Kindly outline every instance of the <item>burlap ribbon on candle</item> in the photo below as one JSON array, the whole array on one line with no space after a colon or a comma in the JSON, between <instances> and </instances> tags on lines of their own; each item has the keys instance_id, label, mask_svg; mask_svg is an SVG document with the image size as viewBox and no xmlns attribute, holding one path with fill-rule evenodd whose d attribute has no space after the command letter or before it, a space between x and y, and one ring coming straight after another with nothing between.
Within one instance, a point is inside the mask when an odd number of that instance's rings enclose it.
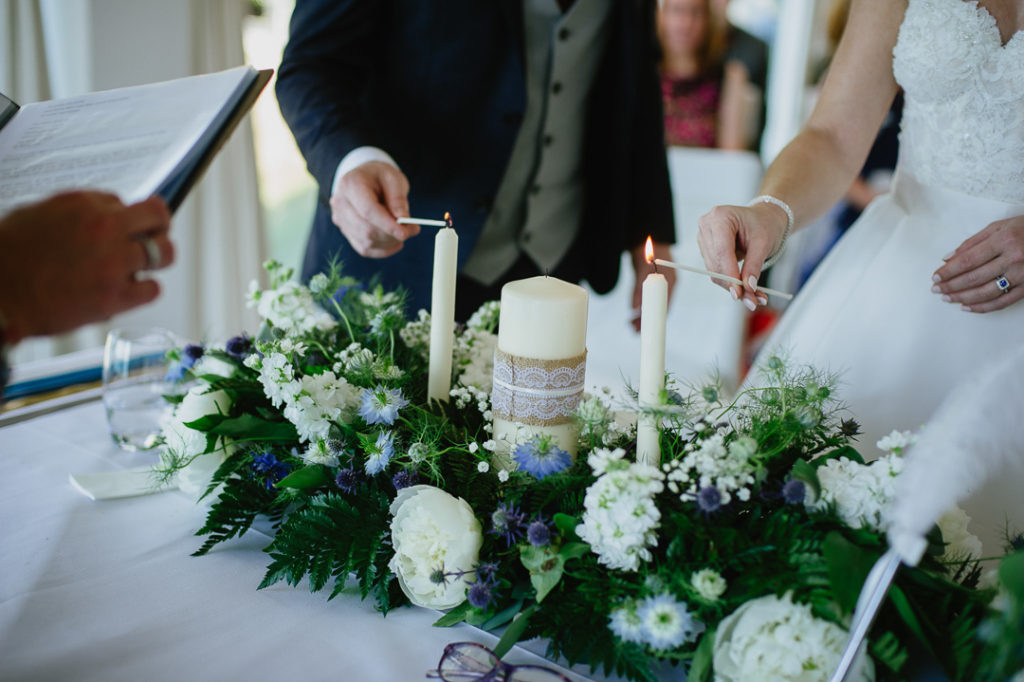
<instances>
[{"instance_id":1,"label":"burlap ribbon on candle","mask_svg":"<svg viewBox=\"0 0 1024 682\"><path fill-rule=\"evenodd\" d=\"M553 426L570 422L579 405L584 388L586 361L586 352L576 357L551 360L543 360L511 355L496 348L494 360L492 396L492 411L495 417L532 426Z\"/></svg>"}]
</instances>

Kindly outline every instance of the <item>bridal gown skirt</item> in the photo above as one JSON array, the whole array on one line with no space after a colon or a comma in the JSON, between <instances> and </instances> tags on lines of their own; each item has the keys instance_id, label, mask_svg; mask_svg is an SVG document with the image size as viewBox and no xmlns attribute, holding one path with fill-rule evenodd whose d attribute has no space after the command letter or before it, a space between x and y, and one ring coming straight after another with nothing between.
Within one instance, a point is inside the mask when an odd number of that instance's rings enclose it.
<instances>
[{"instance_id":1,"label":"bridal gown skirt","mask_svg":"<svg viewBox=\"0 0 1024 682\"><path fill-rule=\"evenodd\" d=\"M998 359L1024 343L1024 301L990 314L968 313L931 292L932 276L946 254L993 221L1024 214L1024 205L974 197L947 189L924 186L902 170L896 174L892 192L877 199L832 250L784 314L759 362L776 353L839 374L838 395L863 427L856 448L869 460L882 454L874 444L891 430L916 430L926 423L946 395L987 363ZM982 539L987 554L1000 550L1006 530L1024 532L1024 479L1004 475L961 504L973 518L970 529ZM750 379L756 383L758 370L755 366ZM1016 428L1024 428L1024 405L1020 423Z\"/></svg>"}]
</instances>

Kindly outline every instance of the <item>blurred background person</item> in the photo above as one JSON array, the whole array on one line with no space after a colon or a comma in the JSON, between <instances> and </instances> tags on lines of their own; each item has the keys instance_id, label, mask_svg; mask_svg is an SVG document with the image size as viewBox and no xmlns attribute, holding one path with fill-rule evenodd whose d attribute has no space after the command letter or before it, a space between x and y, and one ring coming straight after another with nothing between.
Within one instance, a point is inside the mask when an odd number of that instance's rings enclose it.
<instances>
[{"instance_id":1,"label":"blurred background person","mask_svg":"<svg viewBox=\"0 0 1024 682\"><path fill-rule=\"evenodd\" d=\"M735 150L751 148L755 139L754 128L757 112L748 89L749 78L743 63L725 60L728 27L724 16L712 10L711 0L664 0L659 4L658 31L662 50L661 79L665 121L666 143L671 146L710 147Z\"/></svg>"}]
</instances>

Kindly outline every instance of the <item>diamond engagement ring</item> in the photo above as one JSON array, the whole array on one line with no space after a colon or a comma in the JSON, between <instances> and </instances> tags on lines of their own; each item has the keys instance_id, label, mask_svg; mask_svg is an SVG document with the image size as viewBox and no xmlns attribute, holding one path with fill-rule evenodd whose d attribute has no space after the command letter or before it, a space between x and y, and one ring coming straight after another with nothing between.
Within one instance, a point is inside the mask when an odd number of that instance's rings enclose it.
<instances>
[{"instance_id":1,"label":"diamond engagement ring","mask_svg":"<svg viewBox=\"0 0 1024 682\"><path fill-rule=\"evenodd\" d=\"M1000 276L995 280L996 284L1002 294L1008 293L1011 287L1011 284L1005 276Z\"/></svg>"},{"instance_id":2,"label":"diamond engagement ring","mask_svg":"<svg viewBox=\"0 0 1024 682\"><path fill-rule=\"evenodd\" d=\"M145 237L140 242L146 255L147 261L144 270L154 270L159 266L161 258L160 250L153 237Z\"/></svg>"}]
</instances>

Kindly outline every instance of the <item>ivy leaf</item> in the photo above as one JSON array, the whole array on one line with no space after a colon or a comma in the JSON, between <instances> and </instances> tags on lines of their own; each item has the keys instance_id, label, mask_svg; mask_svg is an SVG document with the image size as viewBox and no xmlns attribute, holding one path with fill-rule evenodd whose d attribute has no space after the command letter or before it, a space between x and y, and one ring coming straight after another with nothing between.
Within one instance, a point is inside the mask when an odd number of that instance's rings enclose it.
<instances>
[{"instance_id":1,"label":"ivy leaf","mask_svg":"<svg viewBox=\"0 0 1024 682\"><path fill-rule=\"evenodd\" d=\"M816 500L820 497L821 487L815 466L803 459L797 459L794 463L791 472L791 477L795 480L803 482L812 492Z\"/></svg>"},{"instance_id":2,"label":"ivy leaf","mask_svg":"<svg viewBox=\"0 0 1024 682\"><path fill-rule=\"evenodd\" d=\"M563 513L556 513L553 517L553 521L556 527L559 531L567 540L574 541L579 540L576 529L580 522L579 518Z\"/></svg>"},{"instance_id":3,"label":"ivy leaf","mask_svg":"<svg viewBox=\"0 0 1024 682\"><path fill-rule=\"evenodd\" d=\"M502 636L500 640L493 650L496 656L500 659L516 644L525 631L529 623L529 619L537 609L537 605L534 604L514 617L511 623Z\"/></svg>"},{"instance_id":4,"label":"ivy leaf","mask_svg":"<svg viewBox=\"0 0 1024 682\"><path fill-rule=\"evenodd\" d=\"M520 555L523 565L529 570L531 584L537 592L536 600L539 604L560 581L563 573L565 560L561 554L553 552L550 547L535 547L531 545L521 546Z\"/></svg>"},{"instance_id":5,"label":"ivy leaf","mask_svg":"<svg viewBox=\"0 0 1024 682\"><path fill-rule=\"evenodd\" d=\"M577 559L583 557L591 551L591 547L588 543L580 542L571 542L562 546L559 552L564 562L566 562L572 559Z\"/></svg>"},{"instance_id":6,"label":"ivy leaf","mask_svg":"<svg viewBox=\"0 0 1024 682\"><path fill-rule=\"evenodd\" d=\"M330 479L325 467L318 464L307 466L292 472L276 483L274 487L281 488L292 488L305 490L319 487L328 483Z\"/></svg>"}]
</instances>

